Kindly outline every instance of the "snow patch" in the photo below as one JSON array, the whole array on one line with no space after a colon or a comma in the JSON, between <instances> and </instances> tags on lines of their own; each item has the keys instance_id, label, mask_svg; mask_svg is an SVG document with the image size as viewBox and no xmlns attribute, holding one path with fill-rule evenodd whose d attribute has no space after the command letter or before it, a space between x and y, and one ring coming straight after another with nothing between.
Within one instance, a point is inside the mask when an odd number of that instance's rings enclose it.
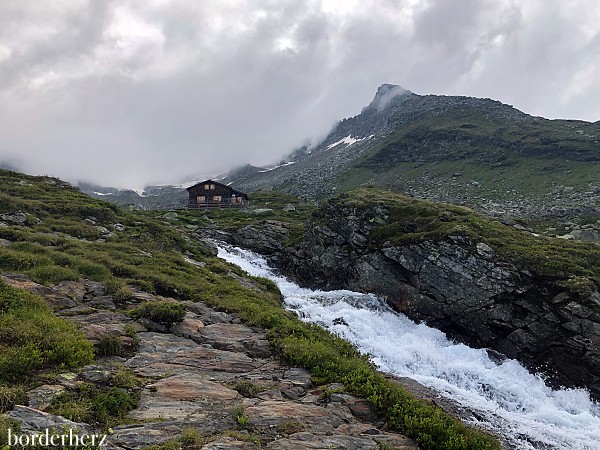
<instances>
[{"instance_id":1,"label":"snow patch","mask_svg":"<svg viewBox=\"0 0 600 450\"><path fill-rule=\"evenodd\" d=\"M274 166L274 167L263 170L260 170L259 173L269 172L278 168L288 166L295 163L295 161L291 161L280 165Z\"/></svg>"},{"instance_id":2,"label":"snow patch","mask_svg":"<svg viewBox=\"0 0 600 450\"><path fill-rule=\"evenodd\" d=\"M328 150L336 146L342 144L346 144L344 145L349 146L364 139L365 138L354 138L350 135L347 136L334 143L329 145L326 149Z\"/></svg>"},{"instance_id":3,"label":"snow patch","mask_svg":"<svg viewBox=\"0 0 600 450\"><path fill-rule=\"evenodd\" d=\"M101 196L115 195L112 193L107 193L95 192L96 191L92 192L96 195Z\"/></svg>"}]
</instances>

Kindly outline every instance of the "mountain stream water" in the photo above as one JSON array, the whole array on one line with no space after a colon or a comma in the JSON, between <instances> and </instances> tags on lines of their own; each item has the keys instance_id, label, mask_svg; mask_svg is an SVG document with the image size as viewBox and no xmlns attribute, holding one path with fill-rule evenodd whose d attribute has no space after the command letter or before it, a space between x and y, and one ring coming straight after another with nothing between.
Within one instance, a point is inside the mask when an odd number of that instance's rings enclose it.
<instances>
[{"instance_id":1,"label":"mountain stream water","mask_svg":"<svg viewBox=\"0 0 600 450\"><path fill-rule=\"evenodd\" d=\"M276 283L284 296L284 307L297 313L302 320L316 323L355 344L360 351L371 355L373 361L382 371L396 376L411 378L435 391L441 396L451 399L473 413L468 422L501 435L512 449L600 450L600 404L591 400L588 392L581 389L553 389L546 385L542 377L529 372L515 360L493 361L485 349L475 349L451 341L440 331L412 321L403 315L395 312L374 295L342 290L324 292L302 288L280 275L268 265L265 259L256 253L221 244L218 256L240 267L251 275L265 277Z\"/></svg>"}]
</instances>

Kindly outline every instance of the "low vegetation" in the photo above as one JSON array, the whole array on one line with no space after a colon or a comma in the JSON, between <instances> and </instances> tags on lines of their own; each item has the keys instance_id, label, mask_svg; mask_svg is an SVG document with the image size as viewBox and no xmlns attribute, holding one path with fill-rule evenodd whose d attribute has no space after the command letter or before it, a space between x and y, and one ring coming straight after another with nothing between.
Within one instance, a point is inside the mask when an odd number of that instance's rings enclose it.
<instances>
[{"instance_id":1,"label":"low vegetation","mask_svg":"<svg viewBox=\"0 0 600 450\"><path fill-rule=\"evenodd\" d=\"M176 438L159 445L147 447L146 450L179 450L183 449L190 450L199 450L209 441L205 437L193 428L189 428L183 430L180 436Z\"/></svg>"},{"instance_id":2,"label":"low vegetation","mask_svg":"<svg viewBox=\"0 0 600 450\"><path fill-rule=\"evenodd\" d=\"M376 371L373 365L349 343L316 326L303 323L295 315L281 308L280 293L271 282L249 277L238 268L212 257L205 245L194 236L192 228L179 227L151 214L126 212L104 202L92 199L57 180L45 177L30 177L0 170L0 214L20 211L27 215L27 221L0 227L0 271L24 273L41 283L51 284L62 280L88 278L109 285L115 293L130 286L179 300L199 301L227 312L234 312L246 323L265 327L273 349L291 364L309 369L315 383L343 382L349 392L367 398L374 404L391 427L415 439L422 449L500 449L498 442L487 434L466 426L430 403L418 400ZM90 362L94 355L92 347L72 325L54 316L51 309L39 298L2 284L0 288L0 383L14 382L45 368L73 368ZM63 394L53 402L51 411L77 421L83 420L109 427L115 421L122 422L127 412L137 406L137 388L123 384L102 389L85 384ZM181 320L186 309L177 303L152 302L144 304L132 314L167 324ZM202 437L192 437L189 446L179 439L173 448L200 446ZM118 351L116 343L106 342L104 351L110 353ZM246 426L250 418L241 413L237 421L240 426ZM247 288L238 281L243 276L253 287ZM186 258L191 258L203 264L190 264Z\"/></svg>"},{"instance_id":3,"label":"low vegetation","mask_svg":"<svg viewBox=\"0 0 600 450\"><path fill-rule=\"evenodd\" d=\"M127 389L120 387L109 387L103 388L90 384L84 383L71 390L59 394L53 401L50 409L51 413L60 415L70 420L98 425L107 428L123 422L128 412L136 408L139 403L139 393L137 389Z\"/></svg>"},{"instance_id":4,"label":"low vegetation","mask_svg":"<svg viewBox=\"0 0 600 450\"><path fill-rule=\"evenodd\" d=\"M75 325L57 317L42 298L8 286L4 281L0 280L0 383L17 381L22 382L44 369L70 369L91 362L93 358L93 347L77 329Z\"/></svg>"},{"instance_id":5,"label":"low vegetation","mask_svg":"<svg viewBox=\"0 0 600 450\"><path fill-rule=\"evenodd\" d=\"M341 196L334 201L335 205L353 207L365 214L372 214L372 209L376 206L384 206L389 212L389 217L383 222L376 225L371 233L372 245L380 247L423 241L429 239L446 239L450 236L468 236L474 245L479 242L483 242L491 246L499 257L512 260L522 267L536 272L540 275L567 279L575 277L573 283L586 284L580 279L591 279L600 284L600 261L598 257L598 245L589 243L571 241L534 235L504 224L463 207L414 199L376 188L364 188ZM327 217L319 217L323 212L317 209L312 219L326 221Z\"/></svg>"},{"instance_id":6,"label":"low vegetation","mask_svg":"<svg viewBox=\"0 0 600 450\"><path fill-rule=\"evenodd\" d=\"M131 311L131 316L137 319L145 318L164 325L170 326L178 322L182 321L186 313L186 307L184 304L165 301L154 301L152 302L147 302L143 304Z\"/></svg>"}]
</instances>

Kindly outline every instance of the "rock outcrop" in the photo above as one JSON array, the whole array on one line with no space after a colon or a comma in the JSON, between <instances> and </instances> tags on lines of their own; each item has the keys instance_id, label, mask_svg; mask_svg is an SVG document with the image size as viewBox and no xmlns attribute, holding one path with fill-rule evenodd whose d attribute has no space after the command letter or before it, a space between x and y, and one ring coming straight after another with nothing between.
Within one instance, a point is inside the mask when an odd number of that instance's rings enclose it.
<instances>
[{"instance_id":1,"label":"rock outcrop","mask_svg":"<svg viewBox=\"0 0 600 450\"><path fill-rule=\"evenodd\" d=\"M63 392L85 383L105 384L123 369L132 371L141 381L139 406L128 413L125 424L113 427L107 441L108 448L134 450L161 443L179 437L185 429L193 429L202 434L207 442L201 449L295 449L342 448L361 450L375 450L386 444L395 449L417 450L416 444L405 436L387 431L368 401L346 394L326 395L329 388L338 393L344 385L313 387L308 370L284 365L270 348L264 330L245 326L235 315L214 310L203 304L188 302L188 311L183 321L157 332L149 330L157 326L149 321L143 326L118 310L112 298L100 283L89 281L67 281L52 287L39 285L23 275L3 275L3 280L14 287L25 289L44 297L60 316L77 324L89 339L96 343L104 336L116 336L124 342L124 355L101 358L76 373L59 373L51 383L28 390L29 406L17 405L5 416L20 423L21 430L34 433L49 427L66 427L88 433L95 431L93 424L77 423L50 413L52 400ZM161 298L147 293L137 292L128 306ZM135 329L135 344L126 329Z\"/></svg>"},{"instance_id":2,"label":"rock outcrop","mask_svg":"<svg viewBox=\"0 0 600 450\"><path fill-rule=\"evenodd\" d=\"M374 206L365 210L332 203L323 206L319 215L306 224L303 243L294 247L281 250L281 242L264 243L269 237L284 236L285 225L280 223L244 227L229 238L230 242L266 254L287 275L307 287L325 289L348 289L379 294L396 310L417 321L423 321L470 345L489 348L522 362L532 370L546 373L558 385L587 387L596 398L600 398L600 294L594 282L585 279L586 290L565 287L564 279L540 275L510 259L500 257L487 243L474 241L465 235L455 235L417 240L399 245L374 245L372 234L374 227L389 222L389 210L384 206ZM259 232L261 238L253 239Z\"/></svg>"}]
</instances>

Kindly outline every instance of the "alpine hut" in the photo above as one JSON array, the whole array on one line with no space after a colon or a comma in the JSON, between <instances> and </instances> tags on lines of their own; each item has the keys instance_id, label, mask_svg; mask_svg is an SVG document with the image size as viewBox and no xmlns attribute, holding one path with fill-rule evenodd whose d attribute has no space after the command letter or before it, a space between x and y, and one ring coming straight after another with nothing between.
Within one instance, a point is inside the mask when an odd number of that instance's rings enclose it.
<instances>
[{"instance_id":1,"label":"alpine hut","mask_svg":"<svg viewBox=\"0 0 600 450\"><path fill-rule=\"evenodd\" d=\"M189 194L188 209L195 209L211 207L240 207L248 205L249 202L248 195L231 187L209 179L187 188Z\"/></svg>"}]
</instances>

